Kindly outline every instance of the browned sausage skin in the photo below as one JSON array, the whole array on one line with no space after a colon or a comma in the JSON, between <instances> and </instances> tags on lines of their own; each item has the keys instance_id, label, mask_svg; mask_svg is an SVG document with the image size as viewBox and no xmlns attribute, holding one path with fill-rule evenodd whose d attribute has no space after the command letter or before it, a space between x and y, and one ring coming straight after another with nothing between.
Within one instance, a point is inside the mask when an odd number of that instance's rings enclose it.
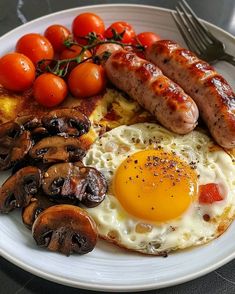
<instances>
[{"instance_id":1,"label":"browned sausage skin","mask_svg":"<svg viewBox=\"0 0 235 294\"><path fill-rule=\"evenodd\" d=\"M197 105L201 116L207 125L213 137L218 144L225 148L235 148L235 95L232 89L225 79L219 74L207 63L197 58L195 54L188 50L183 48L178 44L169 40L160 40L152 45L147 51L146 54L146 58L161 68L164 74L176 82L193 98Z\"/></svg>"},{"instance_id":2,"label":"browned sausage skin","mask_svg":"<svg viewBox=\"0 0 235 294\"><path fill-rule=\"evenodd\" d=\"M153 114L162 125L174 132L180 134L185 134L193 130L197 123L198 115L198 110L195 103L179 86L163 75L160 69L151 63L145 60L140 58L135 54L131 52L120 50L111 55L105 65L106 72L108 77L113 84L125 92L142 106Z\"/></svg>"}]
</instances>

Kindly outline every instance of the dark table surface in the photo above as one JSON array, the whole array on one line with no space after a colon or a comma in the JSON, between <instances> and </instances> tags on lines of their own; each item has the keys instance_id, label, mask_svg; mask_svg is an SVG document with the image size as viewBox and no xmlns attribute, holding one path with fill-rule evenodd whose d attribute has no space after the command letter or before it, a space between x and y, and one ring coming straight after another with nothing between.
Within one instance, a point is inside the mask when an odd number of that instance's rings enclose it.
<instances>
[{"instance_id":1,"label":"dark table surface","mask_svg":"<svg viewBox=\"0 0 235 294\"><path fill-rule=\"evenodd\" d=\"M92 4L119 3L133 3L159 6L173 9L178 0L161 0L123 1L97 1L86 0L82 1L76 0L0 0L0 35L26 22L41 16L61 10L74 7ZM95 292L84 290L71 288L53 283L42 279L22 270L0 257L0 294L22 293L43 293L71 294L75 293L93 293ZM231 294L235 294L235 260L205 276L189 282L174 287L144 292L141 293L158 293L162 294L171 293L189 293L222 294L222 293ZM221 27L235 35L235 0L188 0L191 6L200 17Z\"/></svg>"}]
</instances>

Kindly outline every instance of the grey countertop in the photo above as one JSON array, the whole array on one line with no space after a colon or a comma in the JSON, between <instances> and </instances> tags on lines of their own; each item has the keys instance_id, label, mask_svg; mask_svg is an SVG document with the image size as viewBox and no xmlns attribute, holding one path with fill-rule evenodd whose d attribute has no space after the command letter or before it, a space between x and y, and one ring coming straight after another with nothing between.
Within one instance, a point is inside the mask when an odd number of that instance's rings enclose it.
<instances>
[{"instance_id":1,"label":"grey countertop","mask_svg":"<svg viewBox=\"0 0 235 294\"><path fill-rule=\"evenodd\" d=\"M61 10L74 7L92 4L119 3L133 3L159 6L173 9L178 1L174 0L144 0L140 1L136 0L123 1L74 0L0 0L0 35L26 22L41 16ZM19 293L23 294L44 293L70 294L77 293L93 293L95 292L84 290L71 288L53 283L42 279L22 270L0 257L0 294L4 294ZM148 291L143 293L157 293L161 294L172 293L190 293L223 294L221 293L231 294L235 294L235 259L233 261L211 273L205 276L189 282L173 287L157 290ZM188 0L189 3L200 17L221 27L235 35L235 0Z\"/></svg>"}]
</instances>

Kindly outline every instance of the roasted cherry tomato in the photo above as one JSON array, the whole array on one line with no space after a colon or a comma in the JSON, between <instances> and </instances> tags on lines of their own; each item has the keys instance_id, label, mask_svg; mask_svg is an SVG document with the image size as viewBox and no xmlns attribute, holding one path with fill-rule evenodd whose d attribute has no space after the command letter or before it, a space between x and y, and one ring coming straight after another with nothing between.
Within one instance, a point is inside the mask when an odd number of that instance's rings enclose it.
<instances>
[{"instance_id":1,"label":"roasted cherry tomato","mask_svg":"<svg viewBox=\"0 0 235 294\"><path fill-rule=\"evenodd\" d=\"M82 47L78 45L72 45L71 47L66 49L63 51L62 52L60 56L60 59L68 59L77 57L80 53L82 49ZM91 52L89 50L85 50L81 57L81 61L86 59L92 56ZM68 71L70 72L72 69L78 65L77 62L70 62Z\"/></svg>"},{"instance_id":2,"label":"roasted cherry tomato","mask_svg":"<svg viewBox=\"0 0 235 294\"><path fill-rule=\"evenodd\" d=\"M113 39L115 36L113 32L114 30L117 34L121 35L123 34L122 38L118 41L120 41L124 43L129 43L133 42L133 40L136 34L132 26L126 22L120 21L112 24L111 25L108 29L106 29L104 36L108 39Z\"/></svg>"},{"instance_id":3,"label":"roasted cherry tomato","mask_svg":"<svg viewBox=\"0 0 235 294\"><path fill-rule=\"evenodd\" d=\"M51 73L45 73L41 75L35 80L35 82L33 88L33 94L36 101L44 106L48 107L52 107L57 105L61 103L65 98L67 95L68 90L67 89L67 85L63 79Z\"/></svg>"},{"instance_id":4,"label":"roasted cherry tomato","mask_svg":"<svg viewBox=\"0 0 235 294\"><path fill-rule=\"evenodd\" d=\"M206 204L211 204L216 201L220 201L223 200L223 195L222 197L221 192L219 188L219 185L214 183L210 183L205 185L200 185L199 188L199 203Z\"/></svg>"},{"instance_id":5,"label":"roasted cherry tomato","mask_svg":"<svg viewBox=\"0 0 235 294\"><path fill-rule=\"evenodd\" d=\"M80 44L86 44L86 40L84 40L84 37L88 35L88 34L92 32L102 36L103 35L105 30L105 26L103 20L97 15L93 13L83 13L79 15L73 20L72 26L72 30L75 37Z\"/></svg>"},{"instance_id":6,"label":"roasted cherry tomato","mask_svg":"<svg viewBox=\"0 0 235 294\"><path fill-rule=\"evenodd\" d=\"M139 44L145 47L149 47L155 42L159 40L160 40L160 36L152 32L143 32L139 34L138 34L135 38L133 43L135 44Z\"/></svg>"},{"instance_id":7,"label":"roasted cherry tomato","mask_svg":"<svg viewBox=\"0 0 235 294\"><path fill-rule=\"evenodd\" d=\"M65 27L61 25L57 24L56 24L48 27L44 33L44 36L49 40L53 47L55 52L59 53L63 51L67 47L64 45L64 41L68 39L71 34L69 30Z\"/></svg>"},{"instance_id":8,"label":"roasted cherry tomato","mask_svg":"<svg viewBox=\"0 0 235 294\"><path fill-rule=\"evenodd\" d=\"M60 59L68 59L73 58L79 55L82 49L82 47L78 45L72 45L71 47L64 50L62 52L60 56ZM81 61L82 60L87 59L87 58L91 57L91 52L88 50L86 50L82 55Z\"/></svg>"},{"instance_id":9,"label":"roasted cherry tomato","mask_svg":"<svg viewBox=\"0 0 235 294\"><path fill-rule=\"evenodd\" d=\"M88 97L96 95L100 93L105 87L105 77L104 70L102 66L86 62L88 63L83 63L75 67L71 72L68 79L68 85L71 92L75 97Z\"/></svg>"},{"instance_id":10,"label":"roasted cherry tomato","mask_svg":"<svg viewBox=\"0 0 235 294\"><path fill-rule=\"evenodd\" d=\"M160 40L160 36L154 33L150 32L143 32L139 34L134 38L134 40L132 44L135 45L140 45L144 47L144 49L145 49L149 47L155 42L159 40ZM145 58L144 52L139 50L136 47L135 51L138 56L142 58Z\"/></svg>"},{"instance_id":11,"label":"roasted cherry tomato","mask_svg":"<svg viewBox=\"0 0 235 294\"><path fill-rule=\"evenodd\" d=\"M35 67L31 60L26 56L22 54L18 53L9 53L0 58L0 84L1 84L7 89L15 91L23 91L29 88L32 84L35 78Z\"/></svg>"},{"instance_id":12,"label":"roasted cherry tomato","mask_svg":"<svg viewBox=\"0 0 235 294\"><path fill-rule=\"evenodd\" d=\"M16 45L16 51L25 55L35 64L42 59L52 59L54 55L54 51L52 46L48 39L41 35L39 34L31 33L23 36L19 39Z\"/></svg>"}]
</instances>

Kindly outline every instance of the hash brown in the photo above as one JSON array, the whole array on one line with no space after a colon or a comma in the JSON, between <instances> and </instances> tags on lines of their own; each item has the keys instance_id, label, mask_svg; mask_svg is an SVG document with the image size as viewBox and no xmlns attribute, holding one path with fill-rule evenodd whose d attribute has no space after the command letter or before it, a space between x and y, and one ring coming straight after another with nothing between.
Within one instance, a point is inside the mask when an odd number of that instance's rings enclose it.
<instances>
[{"instance_id":1,"label":"hash brown","mask_svg":"<svg viewBox=\"0 0 235 294\"><path fill-rule=\"evenodd\" d=\"M114 89L107 89L103 94L84 99L80 99L69 96L58 108L64 107L73 108L77 108L82 112L88 116L92 124L92 127L90 131L82 137L88 148L98 137L101 134L120 125L128 125L140 122L152 122L154 119L151 114L144 110L134 101L125 96L120 92ZM51 110L38 104L34 99L32 94L32 90L26 91L20 94L9 91L0 86L0 124L13 120L17 117L25 115L41 115Z\"/></svg>"}]
</instances>

